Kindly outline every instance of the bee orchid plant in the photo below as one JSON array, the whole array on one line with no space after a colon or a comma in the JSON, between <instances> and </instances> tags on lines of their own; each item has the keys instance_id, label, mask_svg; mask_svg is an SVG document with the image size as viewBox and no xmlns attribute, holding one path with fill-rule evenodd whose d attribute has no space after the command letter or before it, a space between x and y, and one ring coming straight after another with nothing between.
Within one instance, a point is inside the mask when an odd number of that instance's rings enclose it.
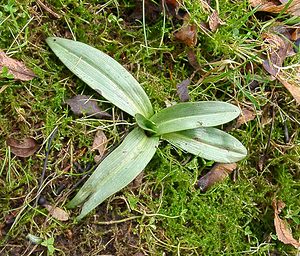
<instances>
[{"instance_id":1,"label":"bee orchid plant","mask_svg":"<svg viewBox=\"0 0 300 256\"><path fill-rule=\"evenodd\" d=\"M226 123L236 118L240 113L239 108L231 104L218 101L211 101L180 103L164 109L155 113L148 97L139 83L122 65L106 54L95 48L80 42L56 37L48 37L47 43L60 60L79 78L113 104L135 118L137 125L126 137L120 145L101 162L73 199L66 205L71 209L83 203L81 212L77 219L81 219L94 209L106 199L126 186L143 170L153 157L159 144L160 139L167 141L176 147L200 157L224 163L236 162L244 158L248 152L244 146L232 136L220 130L212 127Z\"/></svg>"}]
</instances>

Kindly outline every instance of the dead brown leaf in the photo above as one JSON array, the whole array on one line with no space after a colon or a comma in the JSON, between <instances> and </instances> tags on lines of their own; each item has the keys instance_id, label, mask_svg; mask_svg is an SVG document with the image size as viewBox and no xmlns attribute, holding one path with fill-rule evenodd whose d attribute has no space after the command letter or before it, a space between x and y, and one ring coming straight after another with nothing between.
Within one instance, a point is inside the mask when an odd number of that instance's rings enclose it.
<instances>
[{"instance_id":1,"label":"dead brown leaf","mask_svg":"<svg viewBox=\"0 0 300 256\"><path fill-rule=\"evenodd\" d=\"M270 32L272 33L266 33L262 35L265 45L265 47L267 55L267 60L263 61L263 66L266 71L275 77L279 72L282 65L287 56L288 56L289 52L293 50L293 46L291 42L285 37L281 35L277 34Z\"/></svg>"},{"instance_id":2,"label":"dead brown leaf","mask_svg":"<svg viewBox=\"0 0 300 256\"><path fill-rule=\"evenodd\" d=\"M225 164L221 163L216 163L208 173L199 179L198 183L198 187L199 187L201 191L205 191L215 184L222 181L235 169L236 169L237 165L236 163Z\"/></svg>"},{"instance_id":3,"label":"dead brown leaf","mask_svg":"<svg viewBox=\"0 0 300 256\"><path fill-rule=\"evenodd\" d=\"M255 119L256 115L253 109L244 108L243 110L242 108L241 114L238 118L236 122L235 128L239 128L242 125L250 121Z\"/></svg>"},{"instance_id":4,"label":"dead brown leaf","mask_svg":"<svg viewBox=\"0 0 300 256\"><path fill-rule=\"evenodd\" d=\"M218 29L219 26L224 24L224 23L219 17L219 15L217 11L215 9L212 14L209 16L208 20L208 24L211 31L214 32Z\"/></svg>"},{"instance_id":5,"label":"dead brown leaf","mask_svg":"<svg viewBox=\"0 0 300 256\"><path fill-rule=\"evenodd\" d=\"M47 204L42 205L47 209L50 215L54 218L61 221L67 221L69 218L69 214L65 211L62 209L58 207L57 207Z\"/></svg>"},{"instance_id":6,"label":"dead brown leaf","mask_svg":"<svg viewBox=\"0 0 300 256\"><path fill-rule=\"evenodd\" d=\"M280 25L281 26L275 26L270 29L270 32L263 34L265 45L266 52L268 57L267 60L263 60L263 66L266 71L283 84L286 88L293 96L297 103L300 103L300 87L299 85L300 81L300 77L297 75L293 77L289 74L285 73L283 69L281 69L283 63L287 56L291 56L295 53L293 44L291 40L294 39L298 40L298 33L297 29L292 30L284 26Z\"/></svg>"},{"instance_id":7,"label":"dead brown leaf","mask_svg":"<svg viewBox=\"0 0 300 256\"><path fill-rule=\"evenodd\" d=\"M32 138L26 138L22 140L17 140L12 138L8 138L6 141L8 146L10 146L12 153L20 157L28 157L34 154L37 150L39 146L36 140Z\"/></svg>"},{"instance_id":8,"label":"dead brown leaf","mask_svg":"<svg viewBox=\"0 0 300 256\"><path fill-rule=\"evenodd\" d=\"M164 2L167 8L167 12L168 11L170 15L175 16L177 15L179 8L179 4L177 0L164 0L166 1L162 1L163 4Z\"/></svg>"},{"instance_id":9,"label":"dead brown leaf","mask_svg":"<svg viewBox=\"0 0 300 256\"><path fill-rule=\"evenodd\" d=\"M106 112L102 111L97 104L97 102L89 96L87 95L76 95L76 96L72 98L67 100L66 103L70 106L72 111L75 115L80 116L86 115L95 117L100 119L103 118L108 118L112 116Z\"/></svg>"},{"instance_id":10,"label":"dead brown leaf","mask_svg":"<svg viewBox=\"0 0 300 256\"><path fill-rule=\"evenodd\" d=\"M31 70L25 66L25 64L19 61L14 59L7 56L4 52L0 51L0 72L2 71L3 67L7 67L8 69L8 73L13 75L16 80L28 81L33 79L35 76L35 75L32 70Z\"/></svg>"},{"instance_id":11,"label":"dead brown leaf","mask_svg":"<svg viewBox=\"0 0 300 256\"><path fill-rule=\"evenodd\" d=\"M98 151L98 153L94 158L95 162L98 163L100 161L104 154L106 150L106 148L108 141L106 136L102 130L98 130L96 133L93 144L91 150L92 151Z\"/></svg>"},{"instance_id":12,"label":"dead brown leaf","mask_svg":"<svg viewBox=\"0 0 300 256\"><path fill-rule=\"evenodd\" d=\"M175 34L174 35L177 40L180 41L190 47L195 46L197 43L197 28L196 24L188 25L190 24L184 24L179 31L175 32Z\"/></svg>"},{"instance_id":13,"label":"dead brown leaf","mask_svg":"<svg viewBox=\"0 0 300 256\"><path fill-rule=\"evenodd\" d=\"M300 28L299 27L297 28L292 32L291 36L291 40L296 41L300 38Z\"/></svg>"},{"instance_id":14,"label":"dead brown leaf","mask_svg":"<svg viewBox=\"0 0 300 256\"><path fill-rule=\"evenodd\" d=\"M288 79L282 75L281 74L276 77L285 87L291 94L298 104L300 104L300 88L299 84L300 76L298 80L298 81L294 79Z\"/></svg>"},{"instance_id":15,"label":"dead brown leaf","mask_svg":"<svg viewBox=\"0 0 300 256\"><path fill-rule=\"evenodd\" d=\"M188 53L187 51L187 56L189 63L195 70L199 70L200 69L200 65L197 59L195 52L191 49L189 49Z\"/></svg>"},{"instance_id":16,"label":"dead brown leaf","mask_svg":"<svg viewBox=\"0 0 300 256\"><path fill-rule=\"evenodd\" d=\"M190 100L190 97L188 87L189 86L191 82L190 79L186 79L181 82L182 83L177 84L177 93L179 97L181 102L185 102Z\"/></svg>"},{"instance_id":17,"label":"dead brown leaf","mask_svg":"<svg viewBox=\"0 0 300 256\"><path fill-rule=\"evenodd\" d=\"M280 213L285 206L284 202L280 201L276 201L276 200L277 199L273 200L274 216L274 222L276 233L277 236L279 240L285 244L289 244L293 246L297 249L300 249L300 242L298 241L294 238L293 237L292 233L286 222L287 221L282 220L279 216Z\"/></svg>"},{"instance_id":18,"label":"dead brown leaf","mask_svg":"<svg viewBox=\"0 0 300 256\"><path fill-rule=\"evenodd\" d=\"M129 18L131 20L142 20L143 18L143 13L145 14L145 18L147 22L148 23L152 23L156 21L160 17L161 11L161 6L160 6L156 3L154 1L148 0L144 0L144 4L145 8L144 11L146 12L143 12L143 2L140 0L135 0L134 3L135 8L133 10L131 14L127 17L125 18Z\"/></svg>"},{"instance_id":19,"label":"dead brown leaf","mask_svg":"<svg viewBox=\"0 0 300 256\"><path fill-rule=\"evenodd\" d=\"M249 0L250 3L252 7L258 7L258 11L268 12L275 13L279 13L285 10L285 12L294 16L300 16L300 0L293 0L288 6L287 8L286 3L287 5L289 1L285 2L282 3L282 2L275 0Z\"/></svg>"}]
</instances>

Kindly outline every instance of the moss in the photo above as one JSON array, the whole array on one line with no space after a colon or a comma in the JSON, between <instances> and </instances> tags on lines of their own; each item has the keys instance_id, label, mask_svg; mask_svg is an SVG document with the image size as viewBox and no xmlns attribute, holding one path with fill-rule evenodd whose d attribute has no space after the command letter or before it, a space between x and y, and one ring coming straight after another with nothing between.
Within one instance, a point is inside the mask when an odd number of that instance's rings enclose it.
<instances>
[{"instance_id":1,"label":"moss","mask_svg":"<svg viewBox=\"0 0 300 256\"><path fill-rule=\"evenodd\" d=\"M167 16L164 24L162 13L145 24L147 47L145 41L142 21L130 19L136 1L47 1L47 5L61 17L57 18L33 1L10 1L1 5L0 19L1 29L0 48L15 58L21 60L36 73L37 78L27 82L20 82L8 79L0 79L0 88L5 88L0 94L0 203L2 211L0 215L1 247L6 255L17 255L23 253L28 245L26 237L28 233L47 239L53 236L57 255L67 255L100 254L131 255L138 252L151 255L219 255L244 254L268 255L274 253L293 254L293 248L276 240L271 203L275 197L284 201L287 206L281 215L292 228L295 238L299 237L299 122L299 111L288 92L279 84L270 80L260 65L261 33L268 26L256 17L246 1L241 2L225 1L212 3L212 8L219 8L221 19L226 23L209 36L203 33L198 25L198 46L193 49L202 71L195 73L188 61L187 53L190 49L175 40L172 33L181 27L181 22ZM135 189L129 186L97 208L91 215L80 223L71 222L80 209L72 210L70 222L62 223L49 217L43 207L35 205L38 184L45 159L44 146L53 130L58 126L58 131L53 140L46 171L46 185L41 195L48 201L62 207L73 194L72 186L86 174L85 167L94 164L94 154L90 151L96 127L103 127L110 140L110 147L118 142L128 127L124 125L113 126L111 120L77 119L63 102L70 97L82 93L103 99L69 72L48 48L44 40L51 35L73 38L91 45L107 53L125 66L142 83L156 110L165 107L166 102L179 101L175 86L184 79L191 78L190 92L192 100L220 100L236 102L241 105L253 105L258 112L263 111L266 104L276 105L273 129L270 135L270 123L262 124L258 118L232 132L249 150L248 158L239 163L240 178L235 182L230 178L205 193L200 193L195 186L197 179L211 168L212 162L188 155L163 143L153 160L146 169L142 183ZM4 141L9 136L21 138L32 136L43 146L35 155L25 159L14 157ZM208 18L209 13L204 9L200 1L185 0L182 8L188 10L192 21L199 25ZM115 113L115 118L133 122L126 115L121 116L120 112L108 103L100 101L100 106ZM270 144L264 169L260 172L256 167L270 139ZM287 145L284 140L284 120L289 131L290 141ZM256 92L248 86L254 78L260 83ZM297 64L300 58L299 54L287 60L287 64ZM62 185L66 188L59 194L55 192ZM253 66L254 73L249 70L248 65ZM201 81L203 74L209 74ZM290 18L287 23L294 24ZM37 250L46 250L43 246Z\"/></svg>"}]
</instances>

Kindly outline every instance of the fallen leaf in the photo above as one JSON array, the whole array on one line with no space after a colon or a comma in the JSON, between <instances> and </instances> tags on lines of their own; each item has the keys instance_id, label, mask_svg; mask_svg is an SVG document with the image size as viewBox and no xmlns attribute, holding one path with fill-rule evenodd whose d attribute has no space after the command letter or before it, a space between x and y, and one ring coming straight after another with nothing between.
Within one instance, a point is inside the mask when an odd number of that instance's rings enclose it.
<instances>
[{"instance_id":1,"label":"fallen leaf","mask_svg":"<svg viewBox=\"0 0 300 256\"><path fill-rule=\"evenodd\" d=\"M88 115L89 116L93 116L100 119L103 118L108 118L112 116L106 112L102 111L97 104L96 100L91 99L91 96L85 95L78 95L66 101L66 103L70 106L73 113L78 116Z\"/></svg>"},{"instance_id":2,"label":"fallen leaf","mask_svg":"<svg viewBox=\"0 0 300 256\"><path fill-rule=\"evenodd\" d=\"M298 40L297 28L293 31L286 27L281 25L282 26L275 26L270 29L272 31L269 33L265 33L263 36L267 53L268 59L263 61L263 66L266 71L283 84L286 88L293 96L297 103L300 103L300 89L299 85L300 81L300 76L298 75L293 77L285 72L281 68L283 63L287 56L291 56L295 54L294 48L294 44L291 42L292 38Z\"/></svg>"},{"instance_id":3,"label":"fallen leaf","mask_svg":"<svg viewBox=\"0 0 300 256\"><path fill-rule=\"evenodd\" d=\"M300 28L298 27L292 32L291 36L291 40L296 41L300 38Z\"/></svg>"},{"instance_id":4,"label":"fallen leaf","mask_svg":"<svg viewBox=\"0 0 300 256\"><path fill-rule=\"evenodd\" d=\"M27 81L32 80L35 76L35 75L32 70L31 70L25 66L25 64L19 61L14 59L7 56L4 52L0 51L0 72L2 72L2 70L5 66L8 70L8 74L9 74L13 75L14 79L18 80Z\"/></svg>"},{"instance_id":5,"label":"fallen leaf","mask_svg":"<svg viewBox=\"0 0 300 256\"><path fill-rule=\"evenodd\" d=\"M61 208L52 206L48 204L47 204L42 205L47 209L50 215L54 218L61 221L67 221L69 218L69 214L65 211L62 209Z\"/></svg>"},{"instance_id":6,"label":"fallen leaf","mask_svg":"<svg viewBox=\"0 0 300 256\"><path fill-rule=\"evenodd\" d=\"M216 163L209 172L199 179L198 184L199 189L204 192L205 191L215 184L222 181L235 169L236 169L237 165L236 163L225 164L221 163Z\"/></svg>"},{"instance_id":7,"label":"fallen leaf","mask_svg":"<svg viewBox=\"0 0 300 256\"><path fill-rule=\"evenodd\" d=\"M73 239L73 232L69 229L68 228L65 232L65 234L66 238L70 240Z\"/></svg>"},{"instance_id":8,"label":"fallen leaf","mask_svg":"<svg viewBox=\"0 0 300 256\"><path fill-rule=\"evenodd\" d=\"M243 109L242 109L241 113L236 122L235 128L239 128L242 125L250 121L255 119L256 115L252 109L245 108Z\"/></svg>"},{"instance_id":9,"label":"fallen leaf","mask_svg":"<svg viewBox=\"0 0 300 256\"><path fill-rule=\"evenodd\" d=\"M145 9L145 18L148 24L149 23L153 23L157 21L157 20L160 16L161 10L161 6L154 2L155 1L148 0L144 0ZM135 3L134 8L132 12L128 17L129 19L134 21L137 20L142 20L143 18L143 4L141 0L135 0Z\"/></svg>"},{"instance_id":10,"label":"fallen leaf","mask_svg":"<svg viewBox=\"0 0 300 256\"><path fill-rule=\"evenodd\" d=\"M291 94L298 104L300 104L300 88L299 84L300 76L298 80L298 81L294 79L288 79L283 76L281 74L276 77L285 87Z\"/></svg>"},{"instance_id":11,"label":"fallen leaf","mask_svg":"<svg viewBox=\"0 0 300 256\"><path fill-rule=\"evenodd\" d=\"M288 54L292 49L293 51L293 46L291 42L286 38L285 37L278 34L272 33L266 33L262 35L264 42L267 55L267 60L263 60L263 66L266 71L275 77L279 72L282 65Z\"/></svg>"},{"instance_id":12,"label":"fallen leaf","mask_svg":"<svg viewBox=\"0 0 300 256\"><path fill-rule=\"evenodd\" d=\"M28 157L34 154L37 150L39 146L36 140L32 138L26 138L22 140L17 140L12 138L8 138L6 141L8 146L10 146L12 153L20 157Z\"/></svg>"},{"instance_id":13,"label":"fallen leaf","mask_svg":"<svg viewBox=\"0 0 300 256\"><path fill-rule=\"evenodd\" d=\"M280 213L285 206L284 202L280 201L276 201L276 199L274 199L272 204L274 209L274 222L277 238L278 236L278 240L279 240L285 244L289 244L293 246L297 249L300 249L300 242L299 242L294 238L293 237L292 233L286 221L282 220L279 216Z\"/></svg>"},{"instance_id":14,"label":"fallen leaf","mask_svg":"<svg viewBox=\"0 0 300 256\"><path fill-rule=\"evenodd\" d=\"M190 47L195 46L197 43L197 26L194 24L190 25L188 24L184 24L180 29L179 31L175 32L175 34L174 35L177 40L180 41Z\"/></svg>"},{"instance_id":15,"label":"fallen leaf","mask_svg":"<svg viewBox=\"0 0 300 256\"><path fill-rule=\"evenodd\" d=\"M190 48L187 54L187 57L190 65L196 70L199 70L200 69L200 65L197 59L195 52L191 49Z\"/></svg>"},{"instance_id":16,"label":"fallen leaf","mask_svg":"<svg viewBox=\"0 0 300 256\"><path fill-rule=\"evenodd\" d=\"M258 7L258 11L268 12L275 13L279 13L283 11L284 10L285 12L294 16L300 16L300 0L294 0L289 3L289 1L285 1L281 2L276 0L249 0L251 6L254 7ZM288 7L285 5L288 4Z\"/></svg>"},{"instance_id":17,"label":"fallen leaf","mask_svg":"<svg viewBox=\"0 0 300 256\"><path fill-rule=\"evenodd\" d=\"M173 16L176 16L178 12L179 8L179 4L177 0L164 0L166 1L162 1L162 3L166 3L165 4L167 8L166 8L169 14Z\"/></svg>"},{"instance_id":18,"label":"fallen leaf","mask_svg":"<svg viewBox=\"0 0 300 256\"><path fill-rule=\"evenodd\" d=\"M177 93L179 97L181 102L185 102L190 100L190 97L188 89L188 85L190 85L190 79L186 79L181 82L182 83L177 84Z\"/></svg>"},{"instance_id":19,"label":"fallen leaf","mask_svg":"<svg viewBox=\"0 0 300 256\"><path fill-rule=\"evenodd\" d=\"M219 26L224 24L224 22L220 19L217 11L215 9L212 14L209 16L208 20L208 24L211 31L214 32L218 29Z\"/></svg>"},{"instance_id":20,"label":"fallen leaf","mask_svg":"<svg viewBox=\"0 0 300 256\"><path fill-rule=\"evenodd\" d=\"M100 161L104 154L106 150L106 148L108 141L106 136L102 130L98 130L96 133L93 144L91 150L92 151L98 151L98 153L94 158L95 162L98 163Z\"/></svg>"}]
</instances>

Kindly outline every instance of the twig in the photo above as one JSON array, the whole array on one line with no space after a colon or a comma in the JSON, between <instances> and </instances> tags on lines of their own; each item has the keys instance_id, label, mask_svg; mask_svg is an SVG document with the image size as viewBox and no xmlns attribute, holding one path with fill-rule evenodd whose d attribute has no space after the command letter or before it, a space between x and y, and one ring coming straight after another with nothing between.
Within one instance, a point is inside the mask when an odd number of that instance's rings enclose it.
<instances>
[{"instance_id":1,"label":"twig","mask_svg":"<svg viewBox=\"0 0 300 256\"><path fill-rule=\"evenodd\" d=\"M288 129L286 120L284 120L284 140L287 145L290 141L290 138Z\"/></svg>"},{"instance_id":2,"label":"twig","mask_svg":"<svg viewBox=\"0 0 300 256\"><path fill-rule=\"evenodd\" d=\"M61 17L60 15L56 13L47 6L40 0L37 0L37 2L40 6L40 7L49 13L53 16L58 19L62 18Z\"/></svg>"},{"instance_id":3,"label":"twig","mask_svg":"<svg viewBox=\"0 0 300 256\"><path fill-rule=\"evenodd\" d=\"M132 220L141 218L144 216L132 216L124 219L116 220L115 220L104 222L96 222L96 224L101 225L108 225L117 224Z\"/></svg>"},{"instance_id":4,"label":"twig","mask_svg":"<svg viewBox=\"0 0 300 256\"><path fill-rule=\"evenodd\" d=\"M58 130L58 127L55 127L55 128L50 136L48 141L48 145L46 146L45 147L45 156L43 168L41 178L40 178L38 190L36 199L35 206L37 205L40 198L40 195L42 191L42 185L44 181L47 165L50 151L52 142Z\"/></svg>"}]
</instances>

